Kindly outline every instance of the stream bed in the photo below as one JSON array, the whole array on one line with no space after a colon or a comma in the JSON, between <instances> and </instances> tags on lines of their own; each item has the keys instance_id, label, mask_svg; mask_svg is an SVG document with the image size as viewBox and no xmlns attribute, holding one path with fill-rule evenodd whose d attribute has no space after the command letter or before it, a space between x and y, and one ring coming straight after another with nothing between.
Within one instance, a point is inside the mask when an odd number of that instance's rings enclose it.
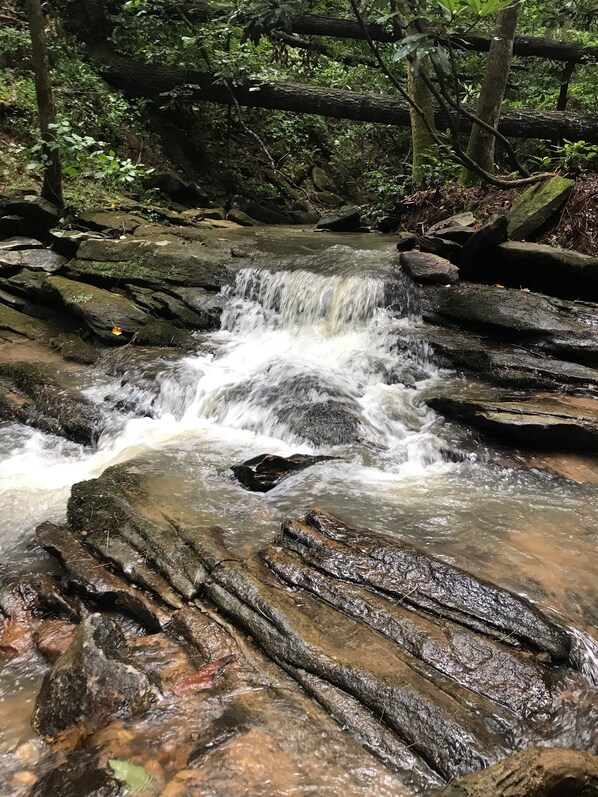
<instances>
[{"instance_id":1,"label":"stream bed","mask_svg":"<svg viewBox=\"0 0 598 797\"><path fill-rule=\"evenodd\" d=\"M272 251L238 269L234 286L224 289L226 300L220 330L197 338L197 353L168 353L128 346L107 353L99 365L71 377L104 412L107 424L95 450L15 424L0 425L0 581L5 583L20 574L51 570L55 565L34 543L34 528L43 521L63 522L72 484L97 477L109 466L128 461L157 508L187 526L221 526L227 547L238 557L247 557L274 539L282 520L318 506L349 522L414 544L443 559L525 597L565 624L573 637L572 657L590 684L598 685L598 562L595 554L598 523L598 488L531 469L501 467L500 456L472 433L443 419L425 405L424 398L437 384L450 382L454 375L439 368L418 331L422 325L416 298L408 282L385 280L392 259L375 247L327 243L283 253ZM28 724L46 662L34 655L7 663L0 674L0 781L20 769L41 748ZM232 476L230 466L263 453L328 455L333 458L292 476L267 494L247 492ZM346 784L329 781L316 757L299 778L294 794L346 794ZM349 792L356 795L396 793L378 772L357 780ZM5 797L28 795L29 784L15 782ZM407 784L407 793L419 793Z\"/></svg>"}]
</instances>

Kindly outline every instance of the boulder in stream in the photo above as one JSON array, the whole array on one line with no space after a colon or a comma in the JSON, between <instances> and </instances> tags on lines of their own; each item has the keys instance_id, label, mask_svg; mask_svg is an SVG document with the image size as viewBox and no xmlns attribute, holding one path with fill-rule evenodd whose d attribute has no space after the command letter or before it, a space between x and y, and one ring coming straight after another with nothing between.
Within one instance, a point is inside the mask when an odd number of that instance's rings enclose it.
<instances>
[{"instance_id":1,"label":"boulder in stream","mask_svg":"<svg viewBox=\"0 0 598 797\"><path fill-rule=\"evenodd\" d=\"M88 284L63 277L50 276L45 285L48 294L61 303L65 309L78 317L97 335L105 341L114 344L122 344L128 341L146 324L153 318L137 306L134 302L116 293Z\"/></svg>"},{"instance_id":2,"label":"boulder in stream","mask_svg":"<svg viewBox=\"0 0 598 797\"><path fill-rule=\"evenodd\" d=\"M68 730L76 730L86 735L105 726L114 718L131 716L148 708L155 698L156 693L145 674L124 662L120 650L124 645L124 637L117 623L113 619L94 613L80 624L74 639L66 652L58 660L51 671L46 675L36 702L33 725L43 738L55 740Z\"/></svg>"},{"instance_id":3,"label":"boulder in stream","mask_svg":"<svg viewBox=\"0 0 598 797\"><path fill-rule=\"evenodd\" d=\"M343 208L337 212L327 214L321 217L316 225L316 229L321 230L326 230L334 232L350 232L355 230L361 226L361 215L358 208L350 207L348 208Z\"/></svg>"},{"instance_id":4,"label":"boulder in stream","mask_svg":"<svg viewBox=\"0 0 598 797\"><path fill-rule=\"evenodd\" d=\"M263 454L255 457L240 464L234 465L230 468L237 480L247 489L257 492L266 492L274 488L292 474L305 469L319 462L331 459L327 456L314 456L297 454L286 457L269 454Z\"/></svg>"},{"instance_id":5,"label":"boulder in stream","mask_svg":"<svg viewBox=\"0 0 598 797\"><path fill-rule=\"evenodd\" d=\"M402 252L399 257L399 261L401 266L409 276L417 282L439 284L446 285L454 283L459 279L459 269L448 260L436 254L425 252Z\"/></svg>"}]
</instances>

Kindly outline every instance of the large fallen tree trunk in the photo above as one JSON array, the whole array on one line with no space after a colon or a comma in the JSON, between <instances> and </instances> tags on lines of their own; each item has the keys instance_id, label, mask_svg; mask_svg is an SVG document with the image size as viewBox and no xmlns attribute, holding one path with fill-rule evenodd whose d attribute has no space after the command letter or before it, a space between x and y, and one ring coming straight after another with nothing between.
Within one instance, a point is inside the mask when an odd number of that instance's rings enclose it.
<instances>
[{"instance_id":1,"label":"large fallen tree trunk","mask_svg":"<svg viewBox=\"0 0 598 797\"><path fill-rule=\"evenodd\" d=\"M598 61L598 46L583 45L573 42L562 42L540 37L520 35L514 38L514 55L542 57L572 63L588 63ZM366 34L360 24L355 20L307 14L294 16L291 22L291 32L299 35L361 40L366 40ZM486 52L490 50L491 38L468 33L450 36L451 43L456 47L464 50ZM213 18L214 13L206 3L182 3L177 7L185 9L185 13L196 22L206 22ZM366 27L371 40L383 43L391 43L399 40L402 35L390 29L376 24L371 24Z\"/></svg>"},{"instance_id":2,"label":"large fallen tree trunk","mask_svg":"<svg viewBox=\"0 0 598 797\"><path fill-rule=\"evenodd\" d=\"M239 105L400 126L408 126L410 122L408 106L391 95L366 93L292 83L268 83L246 80L233 86L224 84L206 73L154 63L143 62L118 55L108 48L99 48L94 51L101 63L101 72L107 81L130 96L158 97L183 85L195 86L197 99L230 105L233 93ZM553 140L567 139L598 142L598 118L569 113L512 109L504 109L500 116L499 131L511 137ZM438 111L437 122L440 129L446 126L448 120ZM468 130L472 123L461 117L462 130Z\"/></svg>"}]
</instances>

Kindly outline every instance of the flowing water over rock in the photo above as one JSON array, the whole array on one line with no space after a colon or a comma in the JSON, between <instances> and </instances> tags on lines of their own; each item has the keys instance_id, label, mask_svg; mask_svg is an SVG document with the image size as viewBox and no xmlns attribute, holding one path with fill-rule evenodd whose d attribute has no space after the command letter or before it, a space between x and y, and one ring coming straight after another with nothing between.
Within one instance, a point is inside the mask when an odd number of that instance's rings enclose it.
<instances>
[{"instance_id":1,"label":"flowing water over rock","mask_svg":"<svg viewBox=\"0 0 598 797\"><path fill-rule=\"evenodd\" d=\"M423 335L417 299L411 284L393 272L391 258L377 251L355 250L343 245L283 258L265 257L238 271L234 285L227 289L220 330L198 339L197 353L182 358L127 347L111 354L88 377L84 390L106 416L106 427L95 450L16 425L0 430L0 576L49 567L31 543L34 526L45 520L62 521L72 484L99 476L109 466L129 461L155 506L179 523L197 527L212 524L222 527L228 549L245 556L274 539L282 519L319 505L353 523L414 543L447 560L533 600L573 628L573 653L584 676L598 682L596 591L598 568L594 556L598 515L597 488L552 477L538 471L508 470L486 463L485 451L476 439L445 422L423 403L426 389L449 376L438 369ZM0 737L0 773L14 769L14 756L31 734L26 728L31 696L45 665L33 658L17 672L8 667L0 683L0 713L12 719ZM266 495L246 493L231 475L230 466L262 453L325 454L334 457L290 477ZM307 794L324 785L316 760L292 793ZM393 793L380 774L371 774L380 781L378 789L357 778L351 794ZM341 780L335 788L328 783L322 793L341 794Z\"/></svg>"}]
</instances>

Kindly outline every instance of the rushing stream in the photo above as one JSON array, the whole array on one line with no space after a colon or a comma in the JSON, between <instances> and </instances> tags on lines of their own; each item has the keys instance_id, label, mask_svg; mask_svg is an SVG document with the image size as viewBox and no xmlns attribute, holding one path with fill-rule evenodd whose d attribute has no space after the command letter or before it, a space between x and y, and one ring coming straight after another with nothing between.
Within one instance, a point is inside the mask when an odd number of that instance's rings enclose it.
<instances>
[{"instance_id":1,"label":"rushing stream","mask_svg":"<svg viewBox=\"0 0 598 797\"><path fill-rule=\"evenodd\" d=\"M576 634L576 654L589 678L598 681L598 646L595 640L597 564L594 556L598 512L597 489L532 470L510 470L489 463L479 443L426 408L421 395L452 375L440 372L420 338L417 303L407 284L384 278L388 263L379 251L338 246L281 258L269 256L238 272L235 285L229 290L220 330L198 340L197 354L175 358L128 348L111 353L83 387L87 395L106 409L107 426L95 451L13 424L0 429L0 578L49 565L32 544L34 527L44 519L62 520L71 484L98 476L108 466L133 459L157 504L193 524L217 523L226 530L228 544L244 553L272 538L282 517L318 505L354 523L412 540L472 571L523 594L562 617ZM7 666L0 678L0 750L8 767L12 752L31 736L27 721L43 664L36 659ZM230 464L264 453L325 453L336 457L295 475L267 495L247 493L230 477Z\"/></svg>"}]
</instances>

